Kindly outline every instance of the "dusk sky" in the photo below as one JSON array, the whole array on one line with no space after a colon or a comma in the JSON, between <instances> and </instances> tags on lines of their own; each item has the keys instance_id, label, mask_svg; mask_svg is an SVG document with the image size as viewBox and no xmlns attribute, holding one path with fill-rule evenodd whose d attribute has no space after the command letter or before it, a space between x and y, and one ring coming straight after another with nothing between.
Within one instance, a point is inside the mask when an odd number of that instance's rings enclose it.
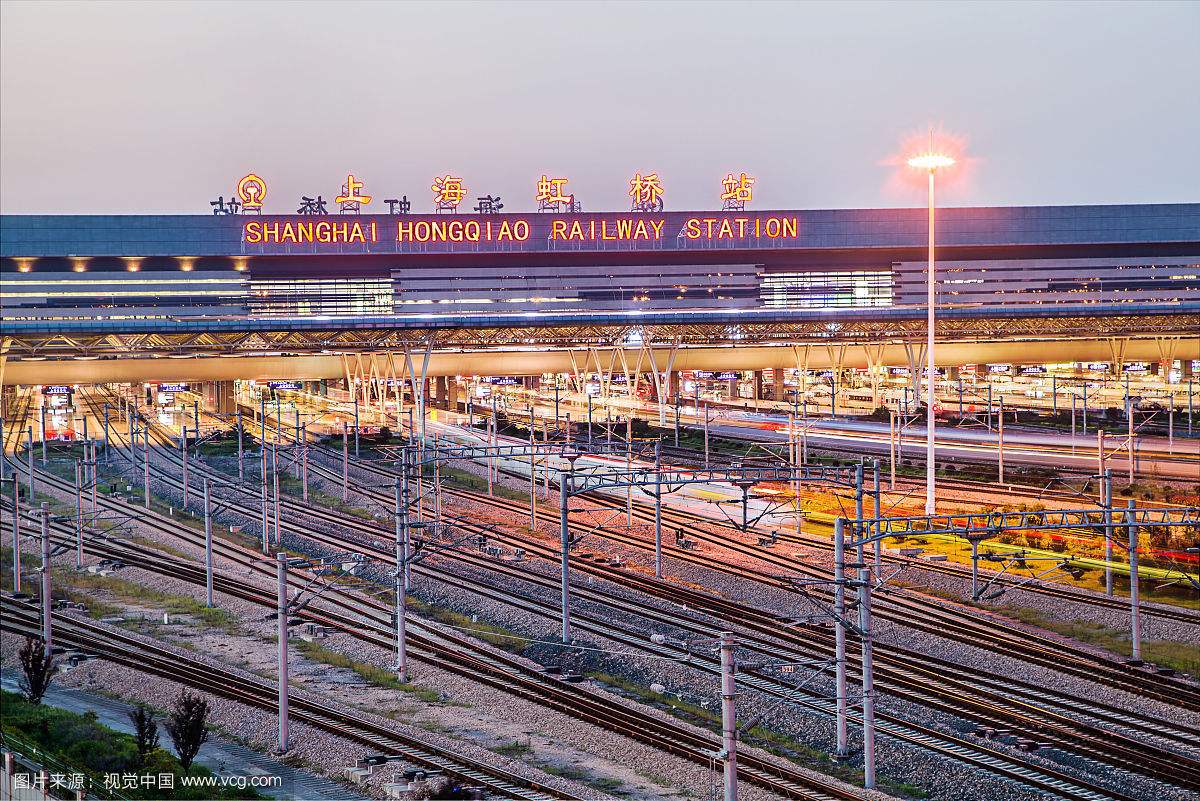
<instances>
[{"instance_id":1,"label":"dusk sky","mask_svg":"<svg viewBox=\"0 0 1200 801\"><path fill-rule=\"evenodd\" d=\"M293 213L301 193L333 197L351 170L377 200L365 210L384 211L383 198L407 194L415 211L430 211L434 175L462 175L471 195L501 195L508 211L532 211L535 180L542 174L566 176L586 211L629 209L628 181L635 171L659 173L668 210L717 209L720 178L731 171L755 175L755 209L920 205L920 186L896 178L903 142L933 126L968 158L944 183L943 202L956 205L1189 202L1200 198L1200 3L656 3L409 4L332 2L27 3L9 1L0 10L0 206L4 213L209 213L208 200L230 195L237 179L253 170L268 183L267 212Z\"/></svg>"}]
</instances>

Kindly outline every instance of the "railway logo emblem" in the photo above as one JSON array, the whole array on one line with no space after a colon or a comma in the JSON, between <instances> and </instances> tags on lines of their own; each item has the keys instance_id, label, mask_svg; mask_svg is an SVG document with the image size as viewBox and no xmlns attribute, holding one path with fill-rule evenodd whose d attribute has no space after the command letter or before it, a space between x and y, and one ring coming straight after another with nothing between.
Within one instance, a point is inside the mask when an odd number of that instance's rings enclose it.
<instances>
[{"instance_id":1,"label":"railway logo emblem","mask_svg":"<svg viewBox=\"0 0 1200 801\"><path fill-rule=\"evenodd\" d=\"M237 184L236 191L244 212L260 212L267 194L266 182L254 173L250 173L243 177Z\"/></svg>"}]
</instances>

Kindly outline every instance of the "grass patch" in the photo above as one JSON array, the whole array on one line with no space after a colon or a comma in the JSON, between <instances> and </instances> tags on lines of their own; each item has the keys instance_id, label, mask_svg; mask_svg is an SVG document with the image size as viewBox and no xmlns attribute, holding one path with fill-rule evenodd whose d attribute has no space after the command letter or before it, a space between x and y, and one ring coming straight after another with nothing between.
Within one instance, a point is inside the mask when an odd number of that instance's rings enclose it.
<instances>
[{"instance_id":1,"label":"grass patch","mask_svg":"<svg viewBox=\"0 0 1200 801\"><path fill-rule=\"evenodd\" d=\"M440 471L443 483L447 486L477 493L486 493L488 485L486 478L464 470L447 466L443 466ZM514 489L496 480L493 484L493 494L500 498L527 502L529 498L528 492ZM429 476L428 481L434 480Z\"/></svg>"},{"instance_id":2,"label":"grass patch","mask_svg":"<svg viewBox=\"0 0 1200 801\"><path fill-rule=\"evenodd\" d=\"M492 751L503 756L518 758L531 752L532 748L529 744L516 741L491 748Z\"/></svg>"},{"instance_id":3,"label":"grass patch","mask_svg":"<svg viewBox=\"0 0 1200 801\"><path fill-rule=\"evenodd\" d=\"M200 601L192 597L167 593L137 584L115 576L103 576L87 573L78 573L71 569L59 568L55 572L57 586L81 590L102 590L129 604L158 606L171 613L191 615L206 625L230 633L236 632L238 627L236 618L229 611L219 608L208 608ZM97 603L103 603L88 598L85 593L82 597L70 598L86 604ZM118 614L121 609L108 605L111 610L104 614ZM71 596L71 590L64 590L64 594Z\"/></svg>"},{"instance_id":4,"label":"grass patch","mask_svg":"<svg viewBox=\"0 0 1200 801\"><path fill-rule=\"evenodd\" d=\"M745 733L743 738L749 745L756 746L796 763L853 784L862 785L862 772L852 767L834 762L827 753L773 730L760 726L755 726ZM721 717L719 709L709 709L656 692L619 676L602 672L588 672L588 676L598 682L619 689L643 702L663 708L671 715L719 733ZM929 794L921 788L878 775L878 784L886 792L906 798L925 799Z\"/></svg>"},{"instance_id":5,"label":"grass patch","mask_svg":"<svg viewBox=\"0 0 1200 801\"><path fill-rule=\"evenodd\" d=\"M298 651L306 657L333 667L351 670L369 684L399 691L409 694L426 703L441 703L441 693L433 689L406 682L401 682L392 672L368 663L358 662L343 654L333 651L313 642L301 641L296 646Z\"/></svg>"},{"instance_id":6,"label":"grass patch","mask_svg":"<svg viewBox=\"0 0 1200 801\"><path fill-rule=\"evenodd\" d=\"M477 620L472 620L471 616L432 605L410 596L408 600L408 608L418 614L449 626L464 630L481 640L501 649L512 653L521 654L526 650L529 640L506 628Z\"/></svg>"},{"instance_id":7,"label":"grass patch","mask_svg":"<svg viewBox=\"0 0 1200 801\"><path fill-rule=\"evenodd\" d=\"M1098 646L1121 656L1128 657L1132 655L1132 645L1127 631L1080 620L1063 622L1050 619L1037 610L1021 607L1005 606L996 611L1028 624L1040 627L1089 644ZM1142 641L1141 656L1147 661L1193 675L1200 675L1200 648L1194 644L1164 640Z\"/></svg>"},{"instance_id":8,"label":"grass patch","mask_svg":"<svg viewBox=\"0 0 1200 801\"><path fill-rule=\"evenodd\" d=\"M19 694L0 690L0 726L8 744L24 743L28 750L37 749L43 761L47 757L56 764L52 772L81 772L88 778L89 796L111 797L103 788L104 776L109 773L134 773L141 775L173 774L176 778L171 797L177 799L255 799L263 797L253 790L212 787L185 787L179 779L184 773L178 760L173 754L161 747L150 753L145 766L138 765L134 737L99 724L95 712L80 714L44 705L31 705ZM162 791L155 786L120 790L121 797L135 799L162 798ZM211 771L194 764L188 776L212 776ZM164 743L167 739L160 722L160 738Z\"/></svg>"}]
</instances>

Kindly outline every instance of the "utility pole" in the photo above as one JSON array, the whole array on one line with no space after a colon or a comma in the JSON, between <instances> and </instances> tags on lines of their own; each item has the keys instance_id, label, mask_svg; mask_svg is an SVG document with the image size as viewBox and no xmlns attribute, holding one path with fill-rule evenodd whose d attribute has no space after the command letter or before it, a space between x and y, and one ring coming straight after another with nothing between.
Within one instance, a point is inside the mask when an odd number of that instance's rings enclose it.
<instances>
[{"instance_id":1,"label":"utility pole","mask_svg":"<svg viewBox=\"0 0 1200 801\"><path fill-rule=\"evenodd\" d=\"M889 410L889 455L890 477L890 490L894 492L896 487L896 464L897 454L896 439L897 427L896 412Z\"/></svg>"},{"instance_id":2,"label":"utility pole","mask_svg":"<svg viewBox=\"0 0 1200 801\"><path fill-rule=\"evenodd\" d=\"M27 427L27 461L29 496L30 504L34 502L35 494L34 450L33 443L33 426Z\"/></svg>"},{"instance_id":3,"label":"utility pole","mask_svg":"<svg viewBox=\"0 0 1200 801\"><path fill-rule=\"evenodd\" d=\"M12 534L12 553L13 587L14 594L19 594L21 590L21 555L19 546L20 526L20 494L18 478L15 472L11 478L13 487ZM31 496L30 505L34 501Z\"/></svg>"},{"instance_id":4,"label":"utility pole","mask_svg":"<svg viewBox=\"0 0 1200 801\"><path fill-rule=\"evenodd\" d=\"M737 801L738 795L737 762L737 732L735 703L736 695L736 669L733 650L733 633L727 631L720 634L721 695L722 703L722 741L724 760L724 801Z\"/></svg>"},{"instance_id":5,"label":"utility pole","mask_svg":"<svg viewBox=\"0 0 1200 801\"><path fill-rule=\"evenodd\" d=\"M709 429L709 418L710 406L706 403L704 407L704 465L707 471L710 467Z\"/></svg>"},{"instance_id":6,"label":"utility pole","mask_svg":"<svg viewBox=\"0 0 1200 801\"><path fill-rule=\"evenodd\" d=\"M655 442L655 475L654 494L655 504L654 508L655 552L655 577L659 579L663 578L662 531L662 495L661 472L661 439Z\"/></svg>"},{"instance_id":7,"label":"utility pole","mask_svg":"<svg viewBox=\"0 0 1200 801\"><path fill-rule=\"evenodd\" d=\"M348 444L348 424L343 421L342 454L342 500L345 504L348 499L348 455L349 451Z\"/></svg>"},{"instance_id":8,"label":"utility pole","mask_svg":"<svg viewBox=\"0 0 1200 801\"><path fill-rule=\"evenodd\" d=\"M180 442L182 467L182 476L183 496L182 507L186 511L189 500L189 483L187 442L188 436L188 429L185 424L182 428L182 434Z\"/></svg>"},{"instance_id":9,"label":"utility pole","mask_svg":"<svg viewBox=\"0 0 1200 801\"><path fill-rule=\"evenodd\" d=\"M272 444L271 453L271 465L273 489L273 525L275 541L275 546L283 548L280 524L281 508L281 499L279 473L277 460L278 452L276 444Z\"/></svg>"},{"instance_id":10,"label":"utility pole","mask_svg":"<svg viewBox=\"0 0 1200 801\"><path fill-rule=\"evenodd\" d=\"M238 477L240 482L245 482L244 459L244 451L243 428L241 409L238 403L235 409L237 436Z\"/></svg>"},{"instance_id":11,"label":"utility pole","mask_svg":"<svg viewBox=\"0 0 1200 801\"><path fill-rule=\"evenodd\" d=\"M206 576L205 589L205 605L209 608L214 607L213 598L213 540L210 483L209 478L203 478L203 514L205 545L205 572Z\"/></svg>"},{"instance_id":12,"label":"utility pole","mask_svg":"<svg viewBox=\"0 0 1200 801\"><path fill-rule=\"evenodd\" d=\"M278 681L278 711L279 733L278 748L281 753L287 752L289 746L288 713L288 668L287 583L287 554L279 551L276 555L277 563L277 629L278 651L277 661Z\"/></svg>"},{"instance_id":13,"label":"utility pole","mask_svg":"<svg viewBox=\"0 0 1200 801\"><path fill-rule=\"evenodd\" d=\"M997 432L998 432L998 482L1003 485L1005 479L1004 474L1004 397L1000 394L999 401L999 412ZM933 514L932 509L926 514Z\"/></svg>"},{"instance_id":14,"label":"utility pole","mask_svg":"<svg viewBox=\"0 0 1200 801\"><path fill-rule=\"evenodd\" d=\"M300 469L302 485L302 499L307 503L309 494L308 473L308 449L306 423L301 428L300 446L301 450L300 459L301 464Z\"/></svg>"},{"instance_id":15,"label":"utility pole","mask_svg":"<svg viewBox=\"0 0 1200 801\"><path fill-rule=\"evenodd\" d=\"M1127 502L1126 520L1128 528L1130 583L1131 624L1131 659L1136 665L1141 663L1141 624L1140 617L1138 559L1139 543L1139 529L1136 521L1135 500L1131 499Z\"/></svg>"},{"instance_id":16,"label":"utility pole","mask_svg":"<svg viewBox=\"0 0 1200 801\"><path fill-rule=\"evenodd\" d=\"M561 471L559 477L560 505L561 585L561 639L564 644L570 642L569 590L569 556L570 538L568 521L569 507L569 492L572 488L574 464L574 460L568 457L569 467L567 471Z\"/></svg>"},{"instance_id":17,"label":"utility pole","mask_svg":"<svg viewBox=\"0 0 1200 801\"><path fill-rule=\"evenodd\" d=\"M834 561L835 665L836 695L835 699L836 717L836 756L843 757L848 756L848 685L846 671L846 633L844 624L845 608L845 588L844 519L839 517L834 520Z\"/></svg>"},{"instance_id":18,"label":"utility pole","mask_svg":"<svg viewBox=\"0 0 1200 801\"><path fill-rule=\"evenodd\" d=\"M531 532L536 532L537 519L536 500L536 465L535 442L535 413L532 403L529 408L530 473L529 481L530 491L530 508Z\"/></svg>"},{"instance_id":19,"label":"utility pole","mask_svg":"<svg viewBox=\"0 0 1200 801\"><path fill-rule=\"evenodd\" d=\"M858 572L858 583L861 650L862 689L863 696L862 703L864 747L864 788L873 789L876 783L875 736L875 693L873 683L873 646L871 628L871 596L872 580L870 570L861 567Z\"/></svg>"},{"instance_id":20,"label":"utility pole","mask_svg":"<svg viewBox=\"0 0 1200 801\"><path fill-rule=\"evenodd\" d=\"M104 453L106 464L109 460L109 404L105 401L103 408L103 431Z\"/></svg>"},{"instance_id":21,"label":"utility pole","mask_svg":"<svg viewBox=\"0 0 1200 801\"><path fill-rule=\"evenodd\" d=\"M76 516L76 554L75 567L77 571L82 569L83 532L84 526L84 518L82 496L82 478L83 468L80 460L76 460L75 467Z\"/></svg>"},{"instance_id":22,"label":"utility pole","mask_svg":"<svg viewBox=\"0 0 1200 801\"><path fill-rule=\"evenodd\" d=\"M408 581L406 574L409 567L408 550L407 499L405 498L406 484L403 479L397 479L395 486L395 554L396 568L394 576L394 604L396 647L396 674L399 681L408 682L406 635L406 600ZM404 466L401 470L406 473L408 452L404 451Z\"/></svg>"},{"instance_id":23,"label":"utility pole","mask_svg":"<svg viewBox=\"0 0 1200 801\"><path fill-rule=\"evenodd\" d=\"M356 392L354 399L354 445L355 459L360 458L360 429L359 406L359 400Z\"/></svg>"},{"instance_id":24,"label":"utility pole","mask_svg":"<svg viewBox=\"0 0 1200 801\"><path fill-rule=\"evenodd\" d=\"M262 548L263 555L269 555L270 530L269 523L269 505L267 483L267 446L264 438L261 443L260 460L260 490L261 512Z\"/></svg>"},{"instance_id":25,"label":"utility pole","mask_svg":"<svg viewBox=\"0 0 1200 801\"><path fill-rule=\"evenodd\" d=\"M50 658L52 651L52 612L51 589L51 565L49 523L50 519L48 503L42 501L40 512L41 536L41 595L42 633L44 656Z\"/></svg>"},{"instance_id":26,"label":"utility pole","mask_svg":"<svg viewBox=\"0 0 1200 801\"><path fill-rule=\"evenodd\" d=\"M1104 469L1102 476L1102 503L1105 511L1104 516L1105 530L1105 583L1106 595L1111 597L1113 593L1113 572L1112 567L1114 530L1112 526L1113 520L1112 474L1110 469Z\"/></svg>"},{"instance_id":27,"label":"utility pole","mask_svg":"<svg viewBox=\"0 0 1200 801\"><path fill-rule=\"evenodd\" d=\"M151 507L150 482L150 461L147 422L143 428L143 478L144 500L144 507L149 511Z\"/></svg>"}]
</instances>

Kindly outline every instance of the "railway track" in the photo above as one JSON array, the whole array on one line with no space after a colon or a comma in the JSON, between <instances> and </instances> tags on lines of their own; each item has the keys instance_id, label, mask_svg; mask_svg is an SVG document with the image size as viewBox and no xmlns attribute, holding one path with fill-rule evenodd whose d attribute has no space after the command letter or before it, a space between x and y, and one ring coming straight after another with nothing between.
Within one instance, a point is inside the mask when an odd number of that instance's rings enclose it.
<instances>
[{"instance_id":1,"label":"railway track","mask_svg":"<svg viewBox=\"0 0 1200 801\"><path fill-rule=\"evenodd\" d=\"M1019 584L1022 591L1107 609L1127 611L1129 603L1121 599L1085 592L1043 581L1024 583L1022 578L997 577L985 570L996 587L1013 588ZM1035 493L1038 501L1052 499L1078 505L1081 496L1077 493L1033 487L1020 487L949 479L939 477L939 486L949 489L979 492L1027 500ZM970 577L970 568L950 562L939 562L886 554L883 561L942 575L965 579ZM1144 616L1200 626L1200 611L1165 606L1143 606L1140 613ZM678 509L664 509L662 519L689 526L708 524L726 527L732 532L740 531L721 520ZM778 533L779 541L832 552L832 525L816 522L810 524L829 531L829 538L801 536L785 532ZM663 456L675 456L674 462L689 466L703 466L703 454L687 449L663 445ZM750 457L736 457L726 454L710 454L710 462L720 466L733 466L746 461ZM618 508L619 502L608 496L596 494L589 498L593 503ZM509 423L519 428L528 425L526 421L512 418ZM901 479L901 483L908 482L914 487L922 484L914 479ZM640 518L649 519L650 511L643 507ZM836 490L828 489L829 494L838 494Z\"/></svg>"},{"instance_id":2,"label":"railway track","mask_svg":"<svg viewBox=\"0 0 1200 801\"><path fill-rule=\"evenodd\" d=\"M68 643L77 650L142 673L153 675L255 708L271 711L277 707L277 691L274 685L168 649L153 642L91 621L57 616L54 625L55 641ZM487 764L475 761L405 736L358 715L331 709L328 704L294 691L289 699L289 713L292 719L357 743L381 754L397 755L414 764L439 770L508 798L544 801L551 799L575 799L579 797ZM0 628L20 635L36 637L40 634L40 617L36 608L4 595L0 600L4 613Z\"/></svg>"},{"instance_id":3,"label":"railway track","mask_svg":"<svg viewBox=\"0 0 1200 801\"><path fill-rule=\"evenodd\" d=\"M1044 637L1004 629L994 621L959 610L946 609L904 592L879 598L875 614L938 636L957 635L964 641L1006 655L1018 655L1043 666L1200 712L1200 687L1175 678L1132 667ZM714 523L706 518L701 521L663 509L664 526L669 522L690 538L764 562L778 572L737 566L664 542L664 552L674 558L786 590L795 590L783 576L826 579L830 576L799 561L725 535L714 534L699 526ZM517 514L527 514L526 505L463 490L449 490L449 494ZM653 547L652 541L618 529L601 526L594 533L621 544L643 550ZM356 465L384 479L394 480L397 474L378 465L360 463ZM653 521L650 511L635 504L635 517L644 522ZM602 506L625 509L621 501L601 498L594 500ZM341 476L321 467L330 480L340 481ZM359 490L369 494L373 492L382 503L383 496L375 490ZM331 458L340 459L340 454L330 454Z\"/></svg>"},{"instance_id":4,"label":"railway track","mask_svg":"<svg viewBox=\"0 0 1200 801\"><path fill-rule=\"evenodd\" d=\"M1131 801L1127 796L1109 791L1053 771L1033 770L992 749L980 749L947 740L937 732L885 719L880 722L881 732L921 742L927 749L950 756L1062 798L1077 799ZM360 622L349 619L343 614L314 610L302 611L304 617L343 631L382 647L390 645L385 638L364 634ZM202 584L204 571L193 565L188 576L170 567L172 560L163 558L159 552L146 551L144 556L125 554L131 565ZM610 623L579 616L576 623L600 635L612 638L626 645L645 649L646 643L643 633L618 629ZM257 590L217 575L216 590L271 608L275 597L267 591ZM743 678L743 683L777 697L792 694L792 690L760 674L752 674ZM414 639L415 654L446 669L445 649L436 649L431 657L420 653L425 644L419 633ZM713 657L692 653L692 665L715 675L719 673L719 666ZM832 703L824 698L809 704L810 708L832 715ZM750 764L750 780L763 785L766 775ZM649 649L669 658L678 658L678 653L666 646ZM244 552L245 565L260 561L254 552ZM338 607L347 603L346 593L335 593ZM388 613L384 607L376 605L376 618L385 617ZM62 542L71 542L71 531L60 531ZM677 745L667 740L661 746L668 751L678 749ZM786 797L813 798L812 794L798 794L794 791ZM521 695L520 688L509 686L499 688ZM529 611L535 602L527 601L517 605ZM376 619L376 627L386 629L386 623ZM578 710L577 699L569 699L568 703ZM605 728L624 733L610 723ZM478 680L478 675L467 672L462 674ZM496 595L504 597L506 593L499 591ZM294 582L304 584L298 576ZM708 752L699 752L702 759Z\"/></svg>"},{"instance_id":5,"label":"railway track","mask_svg":"<svg viewBox=\"0 0 1200 801\"><path fill-rule=\"evenodd\" d=\"M374 532L368 532L368 536L372 535L377 537L383 533L377 530L372 531ZM775 625L779 625L777 620ZM293 512L296 510L292 510ZM1128 723L1128 721L1125 722Z\"/></svg>"},{"instance_id":6,"label":"railway track","mask_svg":"<svg viewBox=\"0 0 1200 801\"><path fill-rule=\"evenodd\" d=\"M639 710L614 706L608 701L567 682L555 681L515 660L489 653L468 655L432 646L418 635L416 642L431 648L433 661L440 667L456 663L462 675L493 686L500 691L521 695L557 710L705 766L710 765L721 743L714 737L698 735L680 725L674 725ZM739 755L739 777L785 797L820 801L860 797L833 782L819 780L801 771L747 754ZM175 536L181 536L195 544L196 532L174 521L164 520L158 515L145 515L143 521ZM263 561L255 552L242 549L241 563L273 572L275 565ZM361 624L327 613L323 621L353 634ZM39 478L64 491L74 490L52 475L44 474ZM382 626L380 617L390 622L391 608L378 605L372 612ZM375 644L388 648L391 642L376 634ZM222 542L221 555L228 558L230 545ZM224 585L223 590L238 595L237 588ZM347 542L328 543L344 550ZM104 499L107 505L118 506L116 501ZM338 596L341 602L347 601L344 593ZM464 639L459 639L460 648L468 642ZM268 600L272 608L275 602L272 595ZM162 562L161 553L154 558Z\"/></svg>"}]
</instances>

